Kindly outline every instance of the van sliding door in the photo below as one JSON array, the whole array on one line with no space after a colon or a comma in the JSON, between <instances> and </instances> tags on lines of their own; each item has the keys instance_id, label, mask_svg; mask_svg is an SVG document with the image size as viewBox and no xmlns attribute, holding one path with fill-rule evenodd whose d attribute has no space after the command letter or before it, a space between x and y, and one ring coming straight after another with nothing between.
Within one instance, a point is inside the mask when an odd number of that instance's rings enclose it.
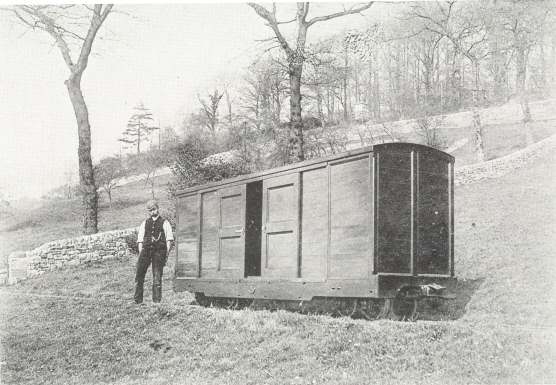
<instances>
[{"instance_id":1,"label":"van sliding door","mask_svg":"<svg viewBox=\"0 0 556 385\"><path fill-rule=\"evenodd\" d=\"M245 212L246 196L245 185L240 185L203 194L202 239L201 274L202 278L242 278L244 274L245 234Z\"/></svg>"},{"instance_id":2,"label":"van sliding door","mask_svg":"<svg viewBox=\"0 0 556 385\"><path fill-rule=\"evenodd\" d=\"M263 234L261 242L262 276L277 278L293 278L298 277L299 271L298 245L299 225L299 173L287 175L263 180L263 216L262 220Z\"/></svg>"}]
</instances>

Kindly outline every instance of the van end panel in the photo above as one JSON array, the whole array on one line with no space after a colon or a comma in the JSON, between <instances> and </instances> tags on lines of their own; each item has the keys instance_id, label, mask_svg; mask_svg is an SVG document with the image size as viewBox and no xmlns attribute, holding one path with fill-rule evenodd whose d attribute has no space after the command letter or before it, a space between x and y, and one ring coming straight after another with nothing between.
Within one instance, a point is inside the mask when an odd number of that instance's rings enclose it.
<instances>
[{"instance_id":1,"label":"van end panel","mask_svg":"<svg viewBox=\"0 0 556 385\"><path fill-rule=\"evenodd\" d=\"M419 153L417 168L417 184L416 243L415 253L416 257L416 273L421 274L450 274L450 228L451 206L450 202L451 194L450 165L449 161L432 153Z\"/></svg>"},{"instance_id":2,"label":"van end panel","mask_svg":"<svg viewBox=\"0 0 556 385\"><path fill-rule=\"evenodd\" d=\"M376 224L377 228L377 271L387 273L410 273L412 266L412 191L412 156L410 151L384 151L378 153L377 206Z\"/></svg>"}]
</instances>

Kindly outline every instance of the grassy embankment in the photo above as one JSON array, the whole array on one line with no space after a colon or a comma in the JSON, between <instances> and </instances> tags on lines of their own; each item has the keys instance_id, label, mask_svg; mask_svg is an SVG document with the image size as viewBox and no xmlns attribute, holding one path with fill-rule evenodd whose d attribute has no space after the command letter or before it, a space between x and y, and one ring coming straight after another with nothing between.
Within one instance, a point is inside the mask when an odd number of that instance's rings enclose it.
<instances>
[{"instance_id":1,"label":"grassy embankment","mask_svg":"<svg viewBox=\"0 0 556 385\"><path fill-rule=\"evenodd\" d=\"M1 307L2 383L39 384L93 384L102 382L116 384L351 384L374 383L381 384L556 383L556 299L554 288L556 239L554 235L556 216L554 154L502 178L456 187L456 273L462 283L459 296L471 296L462 317L454 321L426 322L365 321L321 316L306 316L293 313L243 310L233 311L188 305L192 295L171 293L169 277L166 273L163 304L136 306L131 303L133 280L133 261L110 263L89 268L54 272L0 291Z\"/></svg>"}]
</instances>

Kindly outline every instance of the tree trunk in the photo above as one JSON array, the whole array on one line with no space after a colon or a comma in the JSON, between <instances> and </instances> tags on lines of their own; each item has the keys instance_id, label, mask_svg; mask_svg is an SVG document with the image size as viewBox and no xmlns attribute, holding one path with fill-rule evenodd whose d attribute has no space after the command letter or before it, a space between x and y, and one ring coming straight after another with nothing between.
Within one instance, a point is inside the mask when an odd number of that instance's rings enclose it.
<instances>
[{"instance_id":1,"label":"tree trunk","mask_svg":"<svg viewBox=\"0 0 556 385\"><path fill-rule=\"evenodd\" d=\"M516 86L522 111L523 117L523 122L526 123L530 122L532 119L530 111L529 106L528 98L526 94L526 89L525 85L526 79L527 54L525 49L518 45L516 52Z\"/></svg>"},{"instance_id":2,"label":"tree trunk","mask_svg":"<svg viewBox=\"0 0 556 385\"><path fill-rule=\"evenodd\" d=\"M354 63L354 68L353 66L354 71L353 74L354 78L355 94L355 100L356 104L359 104L360 100L360 94L359 75L359 68L358 63Z\"/></svg>"},{"instance_id":3,"label":"tree trunk","mask_svg":"<svg viewBox=\"0 0 556 385\"><path fill-rule=\"evenodd\" d=\"M491 65L494 83L493 96L495 103L501 103L507 99L505 83L506 74L505 61L505 55L501 47L502 45L500 41L503 33L503 27L502 23L493 23L493 25L488 29L489 39L488 38L490 52L492 52L491 59Z\"/></svg>"},{"instance_id":4,"label":"tree trunk","mask_svg":"<svg viewBox=\"0 0 556 385\"><path fill-rule=\"evenodd\" d=\"M534 142L529 123L530 123L532 119L529 106L528 98L526 94L526 89L525 85L526 81L527 52L520 44L516 51L516 86L519 97L520 104L523 116L522 120L523 124L523 129L525 136L525 141L527 146L531 145Z\"/></svg>"},{"instance_id":5,"label":"tree trunk","mask_svg":"<svg viewBox=\"0 0 556 385\"><path fill-rule=\"evenodd\" d=\"M316 99L317 105L317 110L319 119L322 125L324 126L325 119L323 111L323 105L322 107L323 101L322 90L320 86L317 86L317 101Z\"/></svg>"},{"instance_id":6,"label":"tree trunk","mask_svg":"<svg viewBox=\"0 0 556 385\"><path fill-rule=\"evenodd\" d=\"M556 34L553 34L551 39L550 54L550 63L553 63L552 64L549 69L549 84L550 96L553 96L556 88L556 67L554 64L556 61Z\"/></svg>"},{"instance_id":7,"label":"tree trunk","mask_svg":"<svg viewBox=\"0 0 556 385\"><path fill-rule=\"evenodd\" d=\"M327 111L328 121L330 122L334 122L335 117L334 94L333 89L332 91L330 87L327 87Z\"/></svg>"},{"instance_id":8,"label":"tree trunk","mask_svg":"<svg viewBox=\"0 0 556 385\"><path fill-rule=\"evenodd\" d=\"M304 161L303 130L303 126L301 112L301 81L303 65L302 63L295 63L295 59L290 60L289 69L290 93L291 91L290 102L290 161Z\"/></svg>"},{"instance_id":9,"label":"tree trunk","mask_svg":"<svg viewBox=\"0 0 556 385\"><path fill-rule=\"evenodd\" d=\"M80 185L82 195L84 211L83 216L83 230L85 234L92 234L98 232L97 212L98 214L98 196L94 178L93 167L91 156L91 133L87 107L80 86L81 74L72 74L70 78L65 81L76 117L79 141L78 148L78 154Z\"/></svg>"},{"instance_id":10,"label":"tree trunk","mask_svg":"<svg viewBox=\"0 0 556 385\"><path fill-rule=\"evenodd\" d=\"M280 97L280 84L275 84L274 97L274 102L275 106L274 111L274 120L277 125L280 123L281 113L281 109L282 107Z\"/></svg>"},{"instance_id":11,"label":"tree trunk","mask_svg":"<svg viewBox=\"0 0 556 385\"><path fill-rule=\"evenodd\" d=\"M477 95L476 97L477 92L474 92L473 100L474 99L472 112L473 128L475 139L475 143L477 158L478 162L484 162L485 158L484 149L482 128L479 111L476 100L477 100Z\"/></svg>"},{"instance_id":12,"label":"tree trunk","mask_svg":"<svg viewBox=\"0 0 556 385\"><path fill-rule=\"evenodd\" d=\"M230 98L229 93L227 89L225 89L226 102L228 111L228 121L231 128L233 124L232 106L232 103Z\"/></svg>"},{"instance_id":13,"label":"tree trunk","mask_svg":"<svg viewBox=\"0 0 556 385\"><path fill-rule=\"evenodd\" d=\"M138 123L137 134L137 152L138 156L140 154L140 150L141 134L141 128L140 123Z\"/></svg>"},{"instance_id":14,"label":"tree trunk","mask_svg":"<svg viewBox=\"0 0 556 385\"><path fill-rule=\"evenodd\" d=\"M480 116L478 97L479 95L479 64L476 60L473 63L475 70L475 89L472 95L473 102L472 115L472 121L475 138L476 151L477 157L478 162L484 162L485 158L482 127Z\"/></svg>"},{"instance_id":15,"label":"tree trunk","mask_svg":"<svg viewBox=\"0 0 556 385\"><path fill-rule=\"evenodd\" d=\"M372 57L373 56L369 55L368 62L368 80L366 90L366 99L367 109L369 113L369 117L374 108L373 103L373 80L372 78L373 72Z\"/></svg>"},{"instance_id":16,"label":"tree trunk","mask_svg":"<svg viewBox=\"0 0 556 385\"><path fill-rule=\"evenodd\" d=\"M349 66L348 57L348 53L347 46L346 44L344 51L344 65L343 88L343 110L344 120L346 123L349 119L348 104L348 64Z\"/></svg>"},{"instance_id":17,"label":"tree trunk","mask_svg":"<svg viewBox=\"0 0 556 385\"><path fill-rule=\"evenodd\" d=\"M429 103L432 93L432 83L431 79L432 75L432 64L430 63L425 62L423 63L424 73L423 73L425 92L425 109L428 109L429 105Z\"/></svg>"},{"instance_id":18,"label":"tree trunk","mask_svg":"<svg viewBox=\"0 0 556 385\"><path fill-rule=\"evenodd\" d=\"M375 101L375 116L376 120L380 121L382 119L381 114L381 101L380 86L379 75L378 68L377 70L375 65L374 75Z\"/></svg>"}]
</instances>

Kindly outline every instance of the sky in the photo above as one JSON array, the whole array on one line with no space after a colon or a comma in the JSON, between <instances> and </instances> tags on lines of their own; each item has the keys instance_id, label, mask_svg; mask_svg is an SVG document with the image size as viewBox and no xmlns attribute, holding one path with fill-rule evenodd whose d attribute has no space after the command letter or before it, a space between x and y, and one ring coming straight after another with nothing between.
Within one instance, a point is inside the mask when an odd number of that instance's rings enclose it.
<instances>
[{"instance_id":1,"label":"sky","mask_svg":"<svg viewBox=\"0 0 556 385\"><path fill-rule=\"evenodd\" d=\"M82 81L82 89L89 111L92 135L92 154L94 162L120 152L120 138L134 107L141 102L152 111L155 121L162 127L179 125L185 115L199 108L197 94L205 95L224 82L238 82L248 64L264 50L262 40L272 36L272 32L246 3L185 3L158 5L148 4L116 4L117 13L110 14L101 29ZM37 198L54 188L70 181L77 184L77 128L74 114L64 83L69 73L58 49L44 32L26 30L0 11L0 121L2 136L0 143L0 193L11 200L23 197ZM310 30L309 42L334 32L366 24L367 19L359 14L312 26ZM340 4L320 3L314 5L309 16L342 9ZM291 3L280 7L293 7Z\"/></svg>"}]
</instances>

